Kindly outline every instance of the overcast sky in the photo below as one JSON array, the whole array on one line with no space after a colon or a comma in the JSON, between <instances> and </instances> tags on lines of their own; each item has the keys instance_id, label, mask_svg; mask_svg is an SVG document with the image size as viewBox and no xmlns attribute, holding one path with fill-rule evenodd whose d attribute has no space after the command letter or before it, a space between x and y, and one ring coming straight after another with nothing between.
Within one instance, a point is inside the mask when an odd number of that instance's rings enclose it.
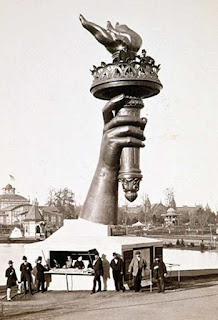
<instances>
[{"instance_id":1,"label":"overcast sky","mask_svg":"<svg viewBox=\"0 0 218 320\"><path fill-rule=\"evenodd\" d=\"M100 61L111 62L111 55L81 25L78 19L80 12L89 20L106 27L107 21L124 23L140 34L143 40L143 46L161 67L159 77L163 85L163 91L157 96L146 100L142 115L149 119L145 132L147 138L146 146L141 153L141 168L144 176L139 193L138 204L143 194L147 193L152 203L164 200L164 190L169 187L174 189L177 205L201 203L206 206L207 201L211 207L218 209L218 142L217 45L217 24L218 2L214 0L134 0L117 1L27 0L0 0L0 37L1 41L0 62L0 103L1 117L0 134L1 138L0 187L4 187L9 181L9 173L15 177L13 184L19 194L33 199L37 197L41 204L45 203L49 188L67 187L73 190L79 203L84 201L97 163L103 125L101 110L106 102L94 98L89 91L92 81L90 70L93 65L100 65Z\"/></svg>"}]
</instances>

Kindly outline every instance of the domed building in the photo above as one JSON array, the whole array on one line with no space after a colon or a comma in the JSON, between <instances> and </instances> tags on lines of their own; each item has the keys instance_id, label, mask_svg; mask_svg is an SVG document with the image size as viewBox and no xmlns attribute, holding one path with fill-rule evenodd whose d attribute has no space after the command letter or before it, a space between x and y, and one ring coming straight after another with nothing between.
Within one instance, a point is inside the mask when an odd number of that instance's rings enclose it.
<instances>
[{"instance_id":1,"label":"domed building","mask_svg":"<svg viewBox=\"0 0 218 320\"><path fill-rule=\"evenodd\" d=\"M23 226L24 222L28 217L28 214L32 206L32 205L28 199L15 193L15 188L11 184L7 184L3 189L3 194L0 195L0 225L16 225ZM48 228L53 231L63 225L63 216L61 212L55 207L45 206L38 206L38 202L37 204L38 210L42 216L41 220L45 222ZM36 199L34 203L36 205Z\"/></svg>"},{"instance_id":2,"label":"domed building","mask_svg":"<svg viewBox=\"0 0 218 320\"><path fill-rule=\"evenodd\" d=\"M29 200L24 197L19 195L15 193L15 188L13 188L11 184L7 184L2 190L3 190L3 194L0 195L0 209L2 209L8 206L15 205L25 204L29 204Z\"/></svg>"},{"instance_id":3,"label":"domed building","mask_svg":"<svg viewBox=\"0 0 218 320\"><path fill-rule=\"evenodd\" d=\"M28 211L31 205L30 206L30 201L24 197L19 195L15 193L15 189L11 184L7 184L2 190L3 190L3 194L0 195L0 224L7 225L14 224L18 224L22 221L22 216L25 217L25 215Z\"/></svg>"}]
</instances>

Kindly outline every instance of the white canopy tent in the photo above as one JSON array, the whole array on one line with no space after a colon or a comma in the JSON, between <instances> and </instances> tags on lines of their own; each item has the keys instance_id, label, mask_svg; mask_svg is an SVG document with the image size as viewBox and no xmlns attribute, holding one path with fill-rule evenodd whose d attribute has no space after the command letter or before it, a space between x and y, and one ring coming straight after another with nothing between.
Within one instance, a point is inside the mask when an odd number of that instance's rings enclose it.
<instances>
[{"instance_id":1,"label":"white canopy tent","mask_svg":"<svg viewBox=\"0 0 218 320\"><path fill-rule=\"evenodd\" d=\"M142 225L144 224L139 221L135 222L137 223L132 224L132 228L133 227L144 226Z\"/></svg>"},{"instance_id":2,"label":"white canopy tent","mask_svg":"<svg viewBox=\"0 0 218 320\"><path fill-rule=\"evenodd\" d=\"M9 237L12 239L16 239L24 237L23 236L21 230L19 228L15 227L12 231Z\"/></svg>"},{"instance_id":3,"label":"white canopy tent","mask_svg":"<svg viewBox=\"0 0 218 320\"><path fill-rule=\"evenodd\" d=\"M98 251L100 255L105 254L108 261L110 262L113 257L113 252L116 252L122 255L126 251L133 251L138 249L141 250L147 248L149 251L145 257L150 265L150 249L155 250L156 247L162 247L162 241L154 239L139 237L135 237L119 236L115 237L108 236L108 226L103 225L90 222L82 219L76 220L64 220L64 226L61 228L48 238L46 240L31 244L25 245L25 254L30 262L34 263L34 262L39 255L46 259L50 259L51 252L66 251L88 251L94 249ZM74 289L91 289L88 277L80 277L80 281L77 280L78 287L74 283ZM56 290L64 289L63 285L66 281L62 279L62 284L54 284L52 279L51 289ZM114 286L111 275L111 278L108 284L109 289L114 289ZM61 279L60 274L57 278ZM153 255L155 254L152 250Z\"/></svg>"}]
</instances>

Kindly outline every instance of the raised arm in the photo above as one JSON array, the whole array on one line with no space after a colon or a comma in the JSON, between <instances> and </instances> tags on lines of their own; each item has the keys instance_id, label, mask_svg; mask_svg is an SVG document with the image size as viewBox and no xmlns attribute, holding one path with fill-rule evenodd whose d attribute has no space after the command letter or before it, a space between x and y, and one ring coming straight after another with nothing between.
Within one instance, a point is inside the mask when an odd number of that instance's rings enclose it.
<instances>
[{"instance_id":1,"label":"raised arm","mask_svg":"<svg viewBox=\"0 0 218 320\"><path fill-rule=\"evenodd\" d=\"M146 123L146 119L140 119L133 117L125 116L114 116L113 111L123 107L128 100L123 94L110 100L103 109L103 116L105 125L101 145L99 160L87 197L80 215L83 218L92 221L108 225L109 224L117 224L118 196L118 175L120 164L120 160L121 152L124 147L145 147L143 142L145 139L143 133L144 128Z\"/></svg>"}]
</instances>

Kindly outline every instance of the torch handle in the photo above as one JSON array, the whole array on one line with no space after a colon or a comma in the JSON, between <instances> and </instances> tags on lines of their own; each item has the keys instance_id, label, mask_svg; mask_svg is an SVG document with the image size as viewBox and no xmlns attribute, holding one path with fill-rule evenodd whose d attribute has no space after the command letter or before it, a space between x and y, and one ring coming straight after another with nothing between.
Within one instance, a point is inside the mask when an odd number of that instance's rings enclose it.
<instances>
[{"instance_id":1,"label":"torch handle","mask_svg":"<svg viewBox=\"0 0 218 320\"><path fill-rule=\"evenodd\" d=\"M123 189L125 193L125 197L131 202L135 200L137 196L137 193L139 189L139 184L142 178L140 167L140 148L126 147L122 151L121 156L121 160L120 169L118 177L118 180L122 183ZM117 116L125 116L136 117L140 119L140 112L144 105L141 99L135 97L131 97L130 101L122 108L117 112Z\"/></svg>"}]
</instances>

